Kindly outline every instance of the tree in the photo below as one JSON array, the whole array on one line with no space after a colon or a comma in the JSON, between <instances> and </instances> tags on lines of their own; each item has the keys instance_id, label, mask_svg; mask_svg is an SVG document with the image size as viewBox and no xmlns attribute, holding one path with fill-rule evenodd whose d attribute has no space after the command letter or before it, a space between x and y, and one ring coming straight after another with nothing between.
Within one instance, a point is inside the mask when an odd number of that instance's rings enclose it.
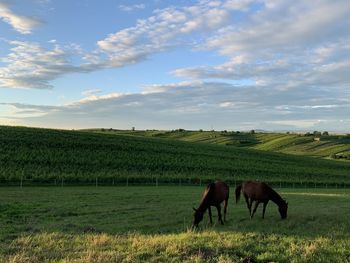
<instances>
[{"instance_id":1,"label":"tree","mask_svg":"<svg viewBox=\"0 0 350 263\"><path fill-rule=\"evenodd\" d=\"M324 136L328 136L329 135L328 131L324 131L322 135Z\"/></svg>"},{"instance_id":2,"label":"tree","mask_svg":"<svg viewBox=\"0 0 350 263\"><path fill-rule=\"evenodd\" d=\"M314 131L313 134L315 136L320 136L321 134L322 133L318 131Z\"/></svg>"}]
</instances>

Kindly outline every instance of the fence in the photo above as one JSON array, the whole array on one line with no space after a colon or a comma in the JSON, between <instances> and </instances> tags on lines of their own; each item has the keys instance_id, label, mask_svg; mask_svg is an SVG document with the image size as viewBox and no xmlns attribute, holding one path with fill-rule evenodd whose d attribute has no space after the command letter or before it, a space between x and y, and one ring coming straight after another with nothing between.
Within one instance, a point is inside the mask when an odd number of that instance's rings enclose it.
<instances>
[{"instance_id":1,"label":"fence","mask_svg":"<svg viewBox=\"0 0 350 263\"><path fill-rule=\"evenodd\" d=\"M46 179L29 179L25 178L0 180L0 186L24 187L35 186L49 186L56 187L79 186L92 186L96 187L105 186L179 186L204 186L213 181L211 178L169 178L153 177L149 178L145 177L107 178L100 178L96 177L83 180L79 179L68 178ZM273 181L265 181L266 183L275 188L323 188L321 189L330 188L350 188L350 183L342 182L295 182ZM223 180L232 187L234 187L242 182L242 180L235 180L229 179Z\"/></svg>"}]
</instances>

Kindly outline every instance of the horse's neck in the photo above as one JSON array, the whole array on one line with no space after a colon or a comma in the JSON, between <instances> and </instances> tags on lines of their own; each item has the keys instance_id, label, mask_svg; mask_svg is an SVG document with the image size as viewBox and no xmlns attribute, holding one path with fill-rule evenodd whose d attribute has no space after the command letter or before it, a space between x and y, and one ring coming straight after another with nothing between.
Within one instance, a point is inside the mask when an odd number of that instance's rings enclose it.
<instances>
[{"instance_id":1,"label":"horse's neck","mask_svg":"<svg viewBox=\"0 0 350 263\"><path fill-rule=\"evenodd\" d=\"M210 201L211 191L214 189L210 188L209 188L202 200L200 205L198 209L200 211L204 213L209 206Z\"/></svg>"},{"instance_id":2,"label":"horse's neck","mask_svg":"<svg viewBox=\"0 0 350 263\"><path fill-rule=\"evenodd\" d=\"M204 202L204 200L203 200L198 208L198 212L199 211L204 213L209 206L208 202Z\"/></svg>"},{"instance_id":3,"label":"horse's neck","mask_svg":"<svg viewBox=\"0 0 350 263\"><path fill-rule=\"evenodd\" d=\"M270 199L279 206L284 202L280 195L275 191L271 188L270 191Z\"/></svg>"}]
</instances>

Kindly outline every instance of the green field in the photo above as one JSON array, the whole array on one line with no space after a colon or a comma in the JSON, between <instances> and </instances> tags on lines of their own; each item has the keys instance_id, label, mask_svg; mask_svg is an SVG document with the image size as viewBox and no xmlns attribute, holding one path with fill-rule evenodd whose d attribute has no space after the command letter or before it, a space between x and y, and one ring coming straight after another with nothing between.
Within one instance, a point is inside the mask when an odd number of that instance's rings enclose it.
<instances>
[{"instance_id":1,"label":"green field","mask_svg":"<svg viewBox=\"0 0 350 263\"><path fill-rule=\"evenodd\" d=\"M287 220L280 220L277 208L272 202L268 205L265 220L261 219L261 206L253 220L249 219L248 212L244 203L234 204L232 187L228 215L228 222L223 226L216 224L212 227L208 225L207 214L198 232L186 231L191 222L192 206L198 206L203 187L136 187L30 187L21 189L12 187L0 188L0 261L7 262L168 262L226 262L242 262L249 259L254 262L350 262L350 206L350 191L331 189L316 190L312 189L277 189L289 203L289 211Z\"/></svg>"},{"instance_id":2,"label":"green field","mask_svg":"<svg viewBox=\"0 0 350 263\"><path fill-rule=\"evenodd\" d=\"M303 141L312 138L295 135L261 134L237 134L234 141L228 133L187 132L131 131L71 131L0 126L0 186L0 200L0 262L209 262L326 262L350 262L349 206L350 192L347 188L350 184L350 162L300 156L281 153L288 143L291 148L297 139L304 148ZM198 206L205 183L216 179L226 180L231 186L243 180L256 179L278 185L304 187L278 189L289 202L289 215L287 220L281 221L275 204L269 203L265 220L261 220L261 209L251 221L244 202L234 205L232 186L227 225L209 226L207 216L198 232L187 231L192 220L192 206ZM75 185L94 184L109 185L109 187L68 186ZM315 186L337 187L339 189L309 189ZM203 134L210 136L210 141L203 138ZM183 186L190 183L203 186ZM348 144L344 136L344 148ZM130 186L137 183L144 186ZM27 187L34 184L41 187Z\"/></svg>"},{"instance_id":3,"label":"green field","mask_svg":"<svg viewBox=\"0 0 350 263\"><path fill-rule=\"evenodd\" d=\"M51 185L56 184L62 180L66 183L94 183L96 179L102 184L112 185L112 182L125 184L126 178L130 183L153 184L157 180L161 183L172 183L177 184L190 181L198 183L200 179L204 183L212 180L220 179L232 182L250 179L256 179L272 183L307 184L311 187L316 183L330 184L342 186L350 184L350 162L342 162L290 155L239 147L230 147L219 145L194 143L160 138L150 138L139 136L100 134L87 132L10 127L0 126L0 185L19 184L20 179L31 180L35 184L45 183Z\"/></svg>"},{"instance_id":4,"label":"green field","mask_svg":"<svg viewBox=\"0 0 350 263\"><path fill-rule=\"evenodd\" d=\"M207 131L157 131L155 130L141 131L98 129L87 130L87 131L99 133L119 135L126 135L150 137L164 138L192 142L196 142L248 148L269 151L279 152L291 154L343 160L350 160L350 135L322 135L316 140L313 134L306 135L302 134L272 133L265 133L261 132L252 134L247 132Z\"/></svg>"}]
</instances>

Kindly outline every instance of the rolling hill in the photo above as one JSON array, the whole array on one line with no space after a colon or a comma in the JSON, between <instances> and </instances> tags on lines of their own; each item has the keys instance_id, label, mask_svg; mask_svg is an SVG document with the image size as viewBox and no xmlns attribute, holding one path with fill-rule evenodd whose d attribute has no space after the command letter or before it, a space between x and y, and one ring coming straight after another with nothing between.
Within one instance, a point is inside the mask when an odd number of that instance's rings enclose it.
<instances>
[{"instance_id":1,"label":"rolling hill","mask_svg":"<svg viewBox=\"0 0 350 263\"><path fill-rule=\"evenodd\" d=\"M153 131L155 130L142 131L95 129L88 131L113 134L152 137L164 138L192 142L197 142L230 146L242 147L261 150L278 152L297 155L303 155L330 159L345 160L350 160L350 135L329 135L315 136L312 134L298 134L276 133L266 133L262 132L256 133L241 132L209 131L187 131L183 130L167 131Z\"/></svg>"},{"instance_id":2,"label":"rolling hill","mask_svg":"<svg viewBox=\"0 0 350 263\"><path fill-rule=\"evenodd\" d=\"M216 179L221 179L233 182L250 179L256 179L274 183L278 182L289 183L325 183L350 184L350 163L319 159L309 157L290 155L241 147L232 147L222 146L232 142L224 136L211 138L221 145L193 143L177 140L170 140L168 135L155 133L153 138L142 136L100 134L89 132L42 129L0 126L0 179L3 184L7 180L31 179L37 182L50 182L61 180L79 183L92 182L97 179L101 182L124 182L127 177L129 182L146 183L152 183L156 180L165 183L179 183L179 180L196 182L200 179L204 182ZM191 136L183 136L182 140L193 141L199 141L198 133ZM173 137L180 139L180 133L173 133Z\"/></svg>"}]
</instances>

